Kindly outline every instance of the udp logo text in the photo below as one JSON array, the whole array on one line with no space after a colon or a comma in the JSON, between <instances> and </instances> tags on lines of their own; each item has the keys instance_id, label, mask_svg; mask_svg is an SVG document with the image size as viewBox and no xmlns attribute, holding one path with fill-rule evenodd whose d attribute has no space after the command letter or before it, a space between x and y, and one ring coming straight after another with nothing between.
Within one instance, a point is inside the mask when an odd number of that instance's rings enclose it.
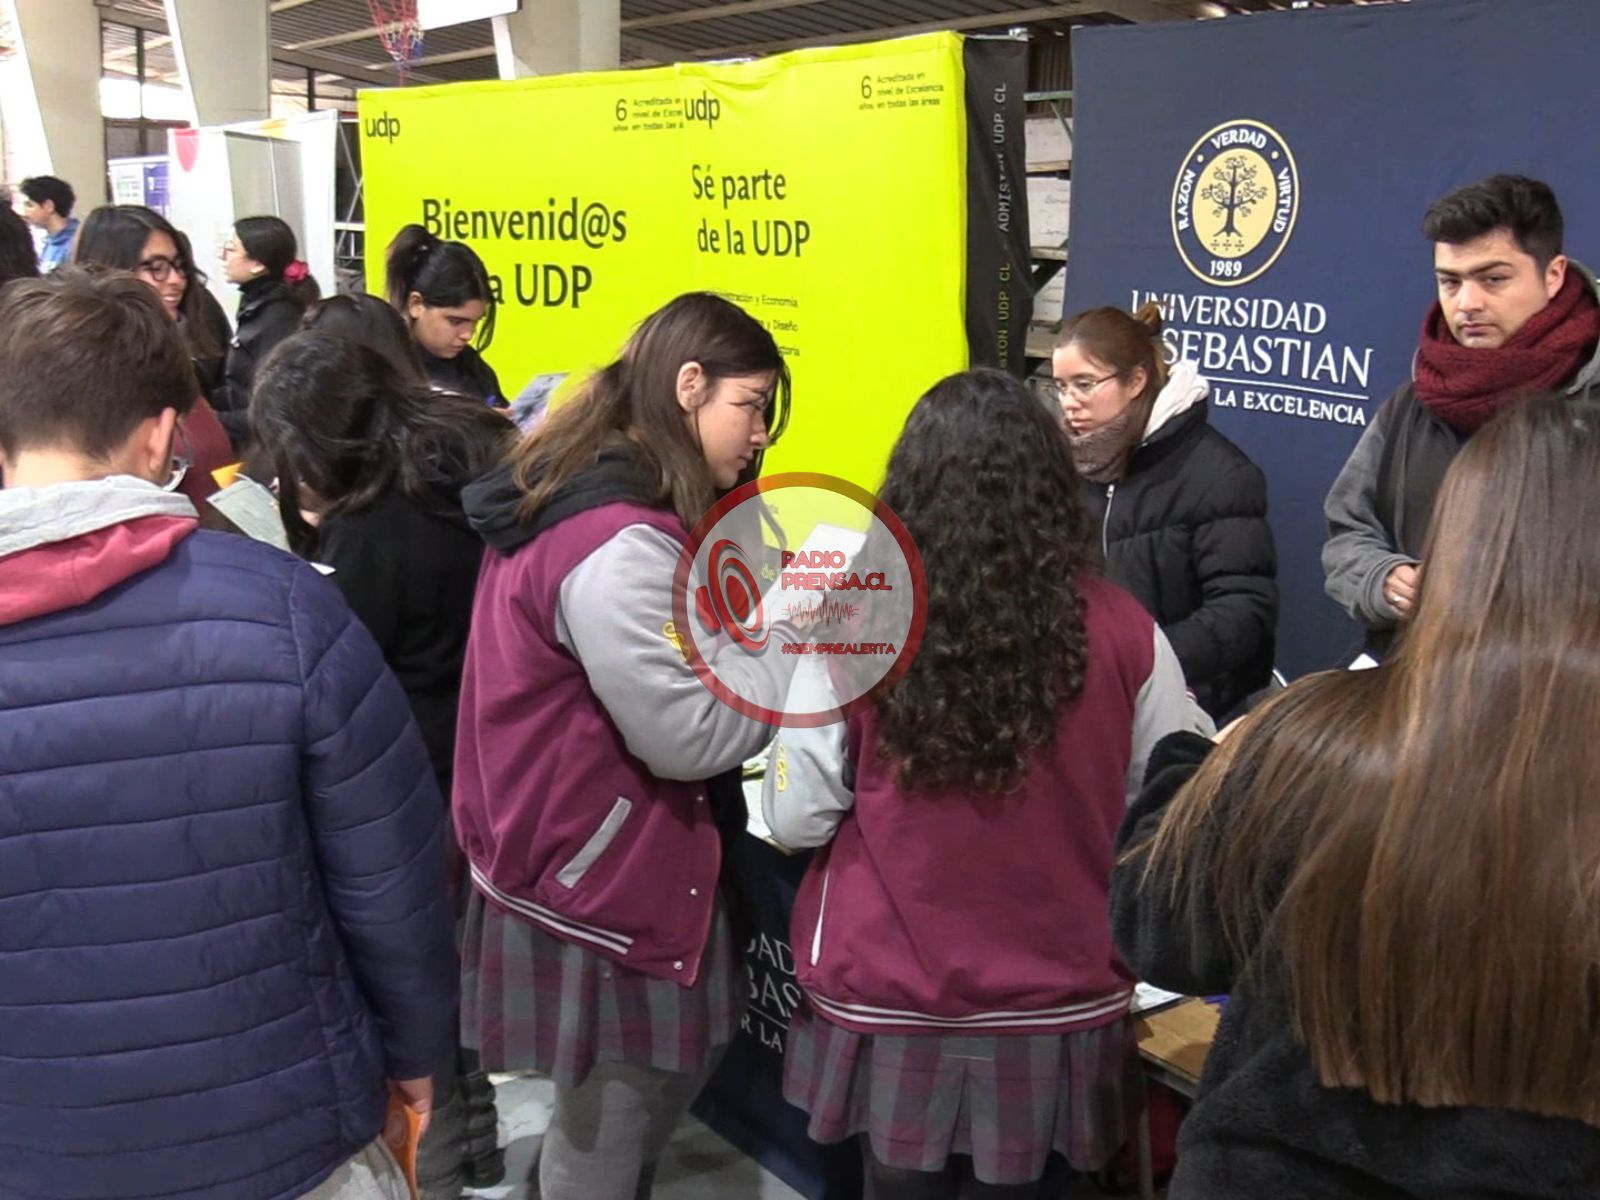
<instances>
[{"instance_id":1,"label":"udp logo text","mask_svg":"<svg viewBox=\"0 0 1600 1200\"><path fill-rule=\"evenodd\" d=\"M902 522L870 493L845 479L812 473L787 473L760 479L731 492L695 527L680 556L674 583L674 627L684 654L701 681L718 699L743 714L774 726L818 726L841 720L873 702L906 673L920 643L926 618L924 566ZM799 546L790 546L774 515L823 511L835 514L839 523L817 522Z\"/></svg>"},{"instance_id":2,"label":"udp logo text","mask_svg":"<svg viewBox=\"0 0 1600 1200\"><path fill-rule=\"evenodd\" d=\"M387 112L379 116L367 118L364 123L364 131L367 137L376 140L382 140L392 143L401 135L401 121Z\"/></svg>"},{"instance_id":3,"label":"udp logo text","mask_svg":"<svg viewBox=\"0 0 1600 1200\"><path fill-rule=\"evenodd\" d=\"M1223 287L1238 286L1258 278L1279 258L1292 235L1301 198L1297 165L1286 141L1273 128L1255 120L1235 120L1217 126L1197 140L1179 170L1172 195L1172 229L1177 250L1190 271L1208 283Z\"/></svg>"}]
</instances>

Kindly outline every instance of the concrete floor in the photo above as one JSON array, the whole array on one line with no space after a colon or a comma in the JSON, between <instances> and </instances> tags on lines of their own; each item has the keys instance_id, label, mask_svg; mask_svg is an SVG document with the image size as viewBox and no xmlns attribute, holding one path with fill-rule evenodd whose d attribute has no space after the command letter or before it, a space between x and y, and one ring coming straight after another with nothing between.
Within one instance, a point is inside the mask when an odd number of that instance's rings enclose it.
<instances>
[{"instance_id":1,"label":"concrete floor","mask_svg":"<svg viewBox=\"0 0 1600 1200\"><path fill-rule=\"evenodd\" d=\"M778 1180L699 1121L687 1117L663 1158L654 1192L655 1200L800 1200L801 1195ZM536 1195L525 1183L548 1123L554 1088L547 1080L529 1077L497 1078L497 1100L500 1111L503 1144L507 1146L507 1184L466 1194L484 1200L529 1200Z\"/></svg>"},{"instance_id":2,"label":"concrete floor","mask_svg":"<svg viewBox=\"0 0 1600 1200\"><path fill-rule=\"evenodd\" d=\"M654 1200L805 1200L801 1195L770 1174L697 1119L686 1117L663 1158L654 1192ZM531 1077L497 1077L497 1101L500 1114L502 1143L507 1147L507 1179L505 1185L464 1194L480 1200L536 1200L538 1194L525 1183L541 1143L553 1101L553 1085L547 1080ZM1062 1200L1105 1200L1105 1194L1085 1178L1070 1185Z\"/></svg>"}]
</instances>

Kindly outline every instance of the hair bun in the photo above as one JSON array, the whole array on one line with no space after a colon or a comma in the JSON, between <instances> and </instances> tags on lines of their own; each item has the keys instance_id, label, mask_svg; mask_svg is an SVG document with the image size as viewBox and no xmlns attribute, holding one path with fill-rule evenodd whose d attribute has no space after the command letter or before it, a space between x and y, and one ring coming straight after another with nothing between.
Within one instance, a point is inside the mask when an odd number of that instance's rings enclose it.
<instances>
[{"instance_id":1,"label":"hair bun","mask_svg":"<svg viewBox=\"0 0 1600 1200\"><path fill-rule=\"evenodd\" d=\"M1151 300L1145 303L1133 314L1133 318L1148 329L1153 337L1161 335L1164 323L1162 310L1158 302Z\"/></svg>"}]
</instances>

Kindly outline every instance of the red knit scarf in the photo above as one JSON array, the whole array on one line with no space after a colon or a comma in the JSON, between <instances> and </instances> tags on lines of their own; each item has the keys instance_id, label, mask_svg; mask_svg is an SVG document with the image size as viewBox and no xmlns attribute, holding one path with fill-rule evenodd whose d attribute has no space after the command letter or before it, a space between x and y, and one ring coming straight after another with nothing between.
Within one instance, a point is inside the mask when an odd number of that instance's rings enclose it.
<instances>
[{"instance_id":1,"label":"red knit scarf","mask_svg":"<svg viewBox=\"0 0 1600 1200\"><path fill-rule=\"evenodd\" d=\"M1563 286L1548 306L1534 315L1501 347L1477 349L1462 346L1452 335L1437 301L1425 320L1416 365L1415 390L1420 401L1455 430L1468 436L1521 398L1568 384L1592 357L1600 337L1600 306L1582 272L1569 268Z\"/></svg>"}]
</instances>

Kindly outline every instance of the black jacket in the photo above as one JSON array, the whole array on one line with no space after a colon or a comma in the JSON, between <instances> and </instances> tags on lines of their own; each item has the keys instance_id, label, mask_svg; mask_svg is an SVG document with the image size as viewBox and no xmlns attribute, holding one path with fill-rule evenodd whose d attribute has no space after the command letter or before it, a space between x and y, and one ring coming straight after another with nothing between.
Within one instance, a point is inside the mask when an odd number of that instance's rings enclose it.
<instances>
[{"instance_id":1,"label":"black jacket","mask_svg":"<svg viewBox=\"0 0 1600 1200\"><path fill-rule=\"evenodd\" d=\"M1112 486L1084 483L1085 502L1100 529L1107 577L1133 594L1161 625L1201 706L1215 718L1224 716L1268 681L1273 665L1278 598L1274 541L1267 520L1266 482L1260 470L1232 443L1208 424L1204 399L1163 420L1160 401L1151 422L1159 425L1132 453L1124 479Z\"/></svg>"},{"instance_id":2,"label":"black jacket","mask_svg":"<svg viewBox=\"0 0 1600 1200\"><path fill-rule=\"evenodd\" d=\"M299 329L306 308L280 279L252 280L241 287L241 302L236 315L237 326L227 358L224 385L212 404L238 453L250 440L248 409L256 369L274 347Z\"/></svg>"},{"instance_id":3,"label":"black jacket","mask_svg":"<svg viewBox=\"0 0 1600 1200\"><path fill-rule=\"evenodd\" d=\"M484 547L462 513L459 496L441 492L435 501L424 505L394 487L365 509L332 517L321 526L317 559L335 570L332 579L370 632L404 689L446 797L451 776L459 691L477 575Z\"/></svg>"},{"instance_id":4,"label":"black jacket","mask_svg":"<svg viewBox=\"0 0 1600 1200\"><path fill-rule=\"evenodd\" d=\"M1202 899L1195 912L1174 908L1170 872L1146 873L1146 847L1174 796L1210 752L1211 742L1191 734L1173 734L1156 745L1144 792L1130 809L1117 838L1118 861L1111 881L1111 912L1116 944L1131 970L1155 985L1197 996L1231 992L1193 1107L1180 1132L1177 1170L1168 1193L1171 1200L1574 1200L1600 1196L1600 1131L1579 1122L1496 1109L1379 1104L1362 1090L1321 1086L1305 1048L1294 1036L1281 960L1260 946L1243 962L1234 959L1213 906ZM1210 845L1229 836L1226 793L1197 837L1200 845ZM1197 880L1211 878L1203 863L1195 864Z\"/></svg>"},{"instance_id":5,"label":"black jacket","mask_svg":"<svg viewBox=\"0 0 1600 1200\"><path fill-rule=\"evenodd\" d=\"M418 352L429 380L436 388L477 399L493 407L504 408L508 405L495 372L478 351L469 345L454 359L440 359L418 345Z\"/></svg>"}]
</instances>

